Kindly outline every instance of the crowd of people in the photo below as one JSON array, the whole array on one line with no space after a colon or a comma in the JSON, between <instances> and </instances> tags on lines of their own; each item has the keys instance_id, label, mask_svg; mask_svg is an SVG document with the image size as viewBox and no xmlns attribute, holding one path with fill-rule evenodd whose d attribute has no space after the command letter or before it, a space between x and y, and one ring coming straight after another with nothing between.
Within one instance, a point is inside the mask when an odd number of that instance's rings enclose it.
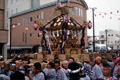
<instances>
[{"instance_id":1,"label":"crowd of people","mask_svg":"<svg viewBox=\"0 0 120 80\"><path fill-rule=\"evenodd\" d=\"M0 80L120 80L120 57L119 57L115 54L113 54L112 57L112 59L110 59L106 57L101 57L99 56L95 58L90 58L90 60L86 62L85 61L77 62L73 59L75 58L70 57L69 60L66 60L61 62L58 58L54 59L54 61L49 62L45 60L44 59L41 63L37 62L36 62L33 64L30 63L30 59L26 57L13 57L13 59L9 62L10 68L9 70L5 70L4 67L0 67ZM23 62L23 64L18 68L20 69L15 68L17 67L16 62ZM7 61L2 60L6 63L9 61ZM46 67L42 68L43 64Z\"/></svg>"}]
</instances>

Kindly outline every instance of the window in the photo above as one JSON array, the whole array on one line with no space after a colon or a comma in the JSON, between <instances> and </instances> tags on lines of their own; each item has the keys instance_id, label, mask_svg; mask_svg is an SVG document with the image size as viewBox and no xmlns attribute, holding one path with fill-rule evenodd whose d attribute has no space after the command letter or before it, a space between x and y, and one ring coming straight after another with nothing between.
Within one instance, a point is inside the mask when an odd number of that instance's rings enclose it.
<instances>
[{"instance_id":1,"label":"window","mask_svg":"<svg viewBox=\"0 0 120 80\"><path fill-rule=\"evenodd\" d=\"M81 9L81 17L83 17L83 9Z\"/></svg>"},{"instance_id":2,"label":"window","mask_svg":"<svg viewBox=\"0 0 120 80\"><path fill-rule=\"evenodd\" d=\"M27 27L27 17L25 20L25 27Z\"/></svg>"},{"instance_id":3,"label":"window","mask_svg":"<svg viewBox=\"0 0 120 80\"><path fill-rule=\"evenodd\" d=\"M25 34L25 43L27 43L27 34Z\"/></svg>"},{"instance_id":4,"label":"window","mask_svg":"<svg viewBox=\"0 0 120 80\"><path fill-rule=\"evenodd\" d=\"M104 44L104 40L103 41L102 39L101 44Z\"/></svg>"},{"instance_id":5,"label":"window","mask_svg":"<svg viewBox=\"0 0 120 80\"><path fill-rule=\"evenodd\" d=\"M29 17L29 22L33 21L32 20L32 17Z\"/></svg>"},{"instance_id":6,"label":"window","mask_svg":"<svg viewBox=\"0 0 120 80\"><path fill-rule=\"evenodd\" d=\"M38 32L38 37L40 37L39 33Z\"/></svg>"},{"instance_id":7,"label":"window","mask_svg":"<svg viewBox=\"0 0 120 80\"><path fill-rule=\"evenodd\" d=\"M107 35L110 36L110 35L111 34Z\"/></svg>"},{"instance_id":8,"label":"window","mask_svg":"<svg viewBox=\"0 0 120 80\"><path fill-rule=\"evenodd\" d=\"M74 15L74 7L72 7L72 15Z\"/></svg>"},{"instance_id":9,"label":"window","mask_svg":"<svg viewBox=\"0 0 120 80\"><path fill-rule=\"evenodd\" d=\"M44 12L41 12L41 19L44 19Z\"/></svg>"},{"instance_id":10,"label":"window","mask_svg":"<svg viewBox=\"0 0 120 80\"><path fill-rule=\"evenodd\" d=\"M79 16L81 16L81 9L79 7Z\"/></svg>"},{"instance_id":11,"label":"window","mask_svg":"<svg viewBox=\"0 0 120 80\"><path fill-rule=\"evenodd\" d=\"M37 15L37 18L40 18L40 15Z\"/></svg>"},{"instance_id":12,"label":"window","mask_svg":"<svg viewBox=\"0 0 120 80\"><path fill-rule=\"evenodd\" d=\"M101 38L104 38L104 35L101 35Z\"/></svg>"},{"instance_id":13,"label":"window","mask_svg":"<svg viewBox=\"0 0 120 80\"><path fill-rule=\"evenodd\" d=\"M33 33L30 33L30 37L34 36L33 35Z\"/></svg>"},{"instance_id":14,"label":"window","mask_svg":"<svg viewBox=\"0 0 120 80\"><path fill-rule=\"evenodd\" d=\"M16 8L16 14L18 12L18 8Z\"/></svg>"},{"instance_id":15,"label":"window","mask_svg":"<svg viewBox=\"0 0 120 80\"><path fill-rule=\"evenodd\" d=\"M23 19L23 27L24 25L24 17Z\"/></svg>"},{"instance_id":16,"label":"window","mask_svg":"<svg viewBox=\"0 0 120 80\"><path fill-rule=\"evenodd\" d=\"M23 43L24 41L24 31L23 33Z\"/></svg>"},{"instance_id":17,"label":"window","mask_svg":"<svg viewBox=\"0 0 120 80\"><path fill-rule=\"evenodd\" d=\"M78 8L76 6L76 15L78 15Z\"/></svg>"},{"instance_id":18,"label":"window","mask_svg":"<svg viewBox=\"0 0 120 80\"><path fill-rule=\"evenodd\" d=\"M113 34L110 35L113 36Z\"/></svg>"}]
</instances>

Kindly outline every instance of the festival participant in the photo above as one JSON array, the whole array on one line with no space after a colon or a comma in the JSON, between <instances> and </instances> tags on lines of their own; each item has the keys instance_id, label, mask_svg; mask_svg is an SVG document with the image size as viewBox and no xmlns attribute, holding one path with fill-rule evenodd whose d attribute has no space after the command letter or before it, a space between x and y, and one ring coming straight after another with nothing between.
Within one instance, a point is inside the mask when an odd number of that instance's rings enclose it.
<instances>
[{"instance_id":1,"label":"festival participant","mask_svg":"<svg viewBox=\"0 0 120 80\"><path fill-rule=\"evenodd\" d=\"M22 73L18 71L15 71L14 73L10 75L10 80L25 80L25 75Z\"/></svg>"},{"instance_id":2,"label":"festival participant","mask_svg":"<svg viewBox=\"0 0 120 80\"><path fill-rule=\"evenodd\" d=\"M10 78L10 75L16 71L17 70L16 67L16 63L14 62L10 62L10 69L7 74Z\"/></svg>"},{"instance_id":3,"label":"festival participant","mask_svg":"<svg viewBox=\"0 0 120 80\"><path fill-rule=\"evenodd\" d=\"M90 76L91 79L94 80L99 79L103 79L104 78L103 75L101 68L97 65L95 63L95 59L90 59L89 65L90 63L92 70Z\"/></svg>"},{"instance_id":4,"label":"festival participant","mask_svg":"<svg viewBox=\"0 0 120 80\"><path fill-rule=\"evenodd\" d=\"M28 76L30 80L45 80L45 75L41 70L41 64L37 62L37 63L34 64L33 71L35 74L33 77L33 79L30 73L27 74L27 76Z\"/></svg>"},{"instance_id":5,"label":"festival participant","mask_svg":"<svg viewBox=\"0 0 120 80\"><path fill-rule=\"evenodd\" d=\"M75 61L73 57L70 57L69 59L69 63L74 62Z\"/></svg>"},{"instance_id":6,"label":"festival participant","mask_svg":"<svg viewBox=\"0 0 120 80\"><path fill-rule=\"evenodd\" d=\"M69 76L68 67L69 64L68 61L64 60L66 61L63 61L62 68L61 70L64 72L67 78L67 80L69 80Z\"/></svg>"},{"instance_id":7,"label":"festival participant","mask_svg":"<svg viewBox=\"0 0 120 80\"><path fill-rule=\"evenodd\" d=\"M70 63L68 67L69 69L69 75L70 79L68 80L79 80L79 70L80 72L79 64L75 62L71 62L73 63Z\"/></svg>"},{"instance_id":8,"label":"festival participant","mask_svg":"<svg viewBox=\"0 0 120 80\"><path fill-rule=\"evenodd\" d=\"M97 56L99 57L96 57L96 63L99 67L103 67L102 66L101 60L102 61L101 57Z\"/></svg>"},{"instance_id":9,"label":"festival participant","mask_svg":"<svg viewBox=\"0 0 120 80\"><path fill-rule=\"evenodd\" d=\"M84 72L84 67L82 63L80 62L76 62L78 63L80 68L79 75L79 80L90 80L90 77L88 75L84 74L83 70Z\"/></svg>"},{"instance_id":10,"label":"festival participant","mask_svg":"<svg viewBox=\"0 0 120 80\"><path fill-rule=\"evenodd\" d=\"M85 74L89 76L91 75L92 70L90 69L92 69L90 64L88 64L85 62L83 62L84 70L83 69L84 74Z\"/></svg>"},{"instance_id":11,"label":"festival participant","mask_svg":"<svg viewBox=\"0 0 120 80\"><path fill-rule=\"evenodd\" d=\"M65 74L60 68L60 61L59 60L55 60L54 62L55 68L57 75L57 76L56 80L67 80L67 78Z\"/></svg>"},{"instance_id":12,"label":"festival participant","mask_svg":"<svg viewBox=\"0 0 120 80\"><path fill-rule=\"evenodd\" d=\"M116 59L117 67L114 69L113 76L117 78L117 80L119 80L120 78L120 57L119 57Z\"/></svg>"},{"instance_id":13,"label":"festival participant","mask_svg":"<svg viewBox=\"0 0 120 80\"><path fill-rule=\"evenodd\" d=\"M25 75L25 80L29 80L28 76L27 76L30 72L32 69L29 65L27 65L23 66L23 68L24 72L23 72Z\"/></svg>"},{"instance_id":14,"label":"festival participant","mask_svg":"<svg viewBox=\"0 0 120 80\"><path fill-rule=\"evenodd\" d=\"M10 80L10 77L7 76L3 74L0 74L0 80Z\"/></svg>"},{"instance_id":15,"label":"festival participant","mask_svg":"<svg viewBox=\"0 0 120 80\"><path fill-rule=\"evenodd\" d=\"M107 62L106 60L104 63L103 61L103 68L104 80L114 80L111 75L111 70L112 68L110 66Z\"/></svg>"},{"instance_id":16,"label":"festival participant","mask_svg":"<svg viewBox=\"0 0 120 80\"><path fill-rule=\"evenodd\" d=\"M47 68L46 68L42 71L44 72L46 76L46 80L56 80L56 78L57 74L55 69L54 68L54 63L50 62L49 64L48 62Z\"/></svg>"},{"instance_id":17,"label":"festival participant","mask_svg":"<svg viewBox=\"0 0 120 80\"><path fill-rule=\"evenodd\" d=\"M112 55L112 62L108 62L114 72L115 68L117 68L117 64L116 61L117 55L113 54L115 55Z\"/></svg>"}]
</instances>

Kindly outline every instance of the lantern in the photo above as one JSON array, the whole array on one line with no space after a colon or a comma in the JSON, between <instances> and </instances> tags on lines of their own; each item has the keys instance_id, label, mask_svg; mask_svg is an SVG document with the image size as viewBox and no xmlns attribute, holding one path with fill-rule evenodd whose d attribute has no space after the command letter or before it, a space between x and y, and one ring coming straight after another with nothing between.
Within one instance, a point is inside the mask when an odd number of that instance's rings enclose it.
<instances>
[{"instance_id":1,"label":"lantern","mask_svg":"<svg viewBox=\"0 0 120 80\"><path fill-rule=\"evenodd\" d=\"M42 34L40 31L39 35L41 36Z\"/></svg>"},{"instance_id":2,"label":"lantern","mask_svg":"<svg viewBox=\"0 0 120 80\"><path fill-rule=\"evenodd\" d=\"M97 38L96 39L97 41Z\"/></svg>"},{"instance_id":3,"label":"lantern","mask_svg":"<svg viewBox=\"0 0 120 80\"><path fill-rule=\"evenodd\" d=\"M96 18L96 13L95 16Z\"/></svg>"},{"instance_id":4,"label":"lantern","mask_svg":"<svg viewBox=\"0 0 120 80\"><path fill-rule=\"evenodd\" d=\"M61 3L62 2L58 1L57 6L58 9L61 9Z\"/></svg>"},{"instance_id":5,"label":"lantern","mask_svg":"<svg viewBox=\"0 0 120 80\"><path fill-rule=\"evenodd\" d=\"M12 25L12 28L15 29L17 27L14 25Z\"/></svg>"},{"instance_id":6,"label":"lantern","mask_svg":"<svg viewBox=\"0 0 120 80\"><path fill-rule=\"evenodd\" d=\"M112 17L109 18L112 19Z\"/></svg>"},{"instance_id":7,"label":"lantern","mask_svg":"<svg viewBox=\"0 0 120 80\"><path fill-rule=\"evenodd\" d=\"M106 39L103 40L106 41Z\"/></svg>"},{"instance_id":8,"label":"lantern","mask_svg":"<svg viewBox=\"0 0 120 80\"><path fill-rule=\"evenodd\" d=\"M34 22L34 29L37 30L38 26L38 24L35 20Z\"/></svg>"},{"instance_id":9,"label":"lantern","mask_svg":"<svg viewBox=\"0 0 120 80\"><path fill-rule=\"evenodd\" d=\"M70 18L67 13L65 16L64 14L64 23L68 23L70 19Z\"/></svg>"},{"instance_id":10,"label":"lantern","mask_svg":"<svg viewBox=\"0 0 120 80\"><path fill-rule=\"evenodd\" d=\"M88 23L88 28L91 29L92 27L92 22L90 20Z\"/></svg>"},{"instance_id":11,"label":"lantern","mask_svg":"<svg viewBox=\"0 0 120 80\"><path fill-rule=\"evenodd\" d=\"M109 40L108 43L110 42Z\"/></svg>"},{"instance_id":12,"label":"lantern","mask_svg":"<svg viewBox=\"0 0 120 80\"><path fill-rule=\"evenodd\" d=\"M120 20L120 18L117 19Z\"/></svg>"},{"instance_id":13,"label":"lantern","mask_svg":"<svg viewBox=\"0 0 120 80\"><path fill-rule=\"evenodd\" d=\"M92 39L90 39L90 42L92 42Z\"/></svg>"},{"instance_id":14,"label":"lantern","mask_svg":"<svg viewBox=\"0 0 120 80\"><path fill-rule=\"evenodd\" d=\"M102 15L100 14L99 14L100 16Z\"/></svg>"},{"instance_id":15,"label":"lantern","mask_svg":"<svg viewBox=\"0 0 120 80\"><path fill-rule=\"evenodd\" d=\"M111 44L113 44L112 41Z\"/></svg>"},{"instance_id":16,"label":"lantern","mask_svg":"<svg viewBox=\"0 0 120 80\"><path fill-rule=\"evenodd\" d=\"M104 16L101 17L104 18Z\"/></svg>"},{"instance_id":17,"label":"lantern","mask_svg":"<svg viewBox=\"0 0 120 80\"><path fill-rule=\"evenodd\" d=\"M25 28L25 31L28 31L28 28Z\"/></svg>"},{"instance_id":18,"label":"lantern","mask_svg":"<svg viewBox=\"0 0 120 80\"><path fill-rule=\"evenodd\" d=\"M107 14L105 13L104 13L105 15Z\"/></svg>"},{"instance_id":19,"label":"lantern","mask_svg":"<svg viewBox=\"0 0 120 80\"><path fill-rule=\"evenodd\" d=\"M112 14L112 12L109 13Z\"/></svg>"},{"instance_id":20,"label":"lantern","mask_svg":"<svg viewBox=\"0 0 120 80\"><path fill-rule=\"evenodd\" d=\"M119 13L119 11L116 12Z\"/></svg>"}]
</instances>

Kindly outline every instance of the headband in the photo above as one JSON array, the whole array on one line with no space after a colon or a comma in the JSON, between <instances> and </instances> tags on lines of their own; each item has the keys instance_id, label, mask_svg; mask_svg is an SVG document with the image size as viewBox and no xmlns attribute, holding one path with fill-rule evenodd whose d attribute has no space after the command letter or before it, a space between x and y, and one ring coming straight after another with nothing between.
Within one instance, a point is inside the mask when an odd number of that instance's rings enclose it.
<instances>
[{"instance_id":1,"label":"headband","mask_svg":"<svg viewBox=\"0 0 120 80\"><path fill-rule=\"evenodd\" d=\"M33 69L31 68L23 68L23 70L27 71L31 71Z\"/></svg>"},{"instance_id":2,"label":"headband","mask_svg":"<svg viewBox=\"0 0 120 80\"><path fill-rule=\"evenodd\" d=\"M111 69L112 69L112 68L108 66L107 68L106 66L106 68ZM104 66L102 67L105 68Z\"/></svg>"},{"instance_id":3,"label":"headband","mask_svg":"<svg viewBox=\"0 0 120 80\"><path fill-rule=\"evenodd\" d=\"M68 72L71 73L77 73L82 69L80 68L76 70L71 71L73 70L69 69L68 68Z\"/></svg>"},{"instance_id":4,"label":"headband","mask_svg":"<svg viewBox=\"0 0 120 80\"><path fill-rule=\"evenodd\" d=\"M14 63L10 63L10 66L16 66L16 64Z\"/></svg>"}]
</instances>

